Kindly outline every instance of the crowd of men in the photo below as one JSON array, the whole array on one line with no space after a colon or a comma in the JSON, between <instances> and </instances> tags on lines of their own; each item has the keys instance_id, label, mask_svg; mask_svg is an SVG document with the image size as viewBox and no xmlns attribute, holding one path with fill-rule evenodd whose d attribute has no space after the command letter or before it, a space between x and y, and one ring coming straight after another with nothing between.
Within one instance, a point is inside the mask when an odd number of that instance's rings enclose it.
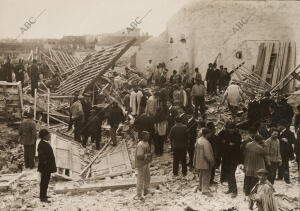
<instances>
[{"instance_id":1,"label":"crowd of men","mask_svg":"<svg viewBox=\"0 0 300 211\"><path fill-rule=\"evenodd\" d=\"M294 133L289 130L294 114L292 107L287 102L286 96L274 100L268 92L258 98L252 96L248 106L248 121L244 124L238 124L235 118L239 110L243 110L240 103L245 102L245 95L238 83L230 83L230 75L225 68L216 69L216 64L209 64L205 79L206 87L198 68L196 68L194 77L189 76L187 69L183 69L181 74L174 70L168 81L166 76L168 71L164 63L160 63L154 70L151 59L146 65L147 77L147 85L153 87L150 98L141 86L135 85L129 99L128 111L135 117L134 127L138 132L141 143L138 148L137 160L147 159L139 170L141 177L138 183L148 187L149 180L149 168L142 169L152 161L149 157L149 149L153 142L155 155L160 156L163 152L165 140L170 139L173 156L173 175L177 178L179 164L182 164L182 176L187 176L187 166L199 175L199 190L207 196L211 196L209 185L215 184L215 170L221 167L220 183L228 182L228 190L225 194L231 194L232 199L238 195L235 173L238 165L243 164L243 169L245 173L244 186L244 194L249 197L251 208L256 201L258 207L270 206L275 207L273 191L273 185L276 178L290 184L289 169L289 161L296 158L299 168L299 143L300 136L295 137ZM205 98L207 94L215 95L221 91L223 95L222 104L226 101L233 119L226 122L224 129L217 133L214 123L206 121L205 108ZM249 130L250 135L243 141L240 128ZM299 132L300 122L300 114L295 117L295 124L296 132ZM138 198L142 197L141 187L138 185ZM198 119L198 109L203 117ZM146 156L142 157L144 149ZM145 147L145 140L149 144ZM143 191L147 193L147 188ZM258 197L263 195L263 199Z\"/></svg>"},{"instance_id":2,"label":"crowd of men","mask_svg":"<svg viewBox=\"0 0 300 211\"><path fill-rule=\"evenodd\" d=\"M168 70L163 62L153 68L151 59L146 65L146 81L131 85L131 92L124 95L123 104L128 118L134 120L132 127L137 133L137 139L141 142L137 143L136 164L138 171L137 198L142 199L142 193L147 194L150 181L149 164L152 159L152 145L155 156L161 156L164 152L166 140L170 140L173 157L173 174L176 179L179 174L179 165L181 164L183 177L187 175L188 168L199 175L199 189L204 195L211 196L210 185L217 183L215 179L215 170L221 167L220 183L228 182L228 190L225 194L230 194L234 198L238 195L235 173L238 165L243 164L243 169L245 173L244 184L244 192L251 203L256 202L260 206L270 203L275 206L270 200L274 191L272 184L278 179L290 184L289 169L289 161L296 158L299 167L299 152L300 134L296 138L290 127L294 114L293 110L284 97L274 100L267 91L264 96L257 98L253 97L248 106L248 121L244 124L237 124L236 118L241 102L245 102L245 95L238 83L230 83L230 74L221 65L218 70L215 63L209 64L205 78L201 76L197 67L192 77L187 62L179 73L174 69L172 76L167 77ZM74 124L74 139L79 142L85 147L89 136L96 144L96 148L100 149L102 123L106 118L110 128L111 141L113 145L117 144L116 136L120 123L126 121L126 116L120 106L115 102L105 108L92 111L89 95L76 92L70 106L70 121L69 130ZM206 115L206 95L215 95L223 92L222 104L226 101L232 116L232 120L227 121L224 128L217 133L214 122L208 122ZM32 161L27 157L32 155L32 147L25 147L25 162L28 168L32 168ZM25 122L20 128L20 135L24 136L26 129L33 127L31 121ZM300 113L295 116L295 132L299 134L300 122ZM242 140L240 128L246 127L250 134L246 139ZM259 199L262 189L270 194L265 200ZM24 146L32 143L23 137ZM300 111L300 105L296 108ZM200 110L201 119L198 114Z\"/></svg>"},{"instance_id":3,"label":"crowd of men","mask_svg":"<svg viewBox=\"0 0 300 211\"><path fill-rule=\"evenodd\" d=\"M38 82L44 78L48 78L49 77L49 73L48 69L46 65L42 63L38 63L36 59L33 59L32 62L26 62L22 59L18 59L18 63L12 63L10 57L7 57L3 64L0 64L0 81L15 82L21 82L23 88L24 87L30 84L31 84L31 95L34 96L34 89L38 89Z\"/></svg>"}]
</instances>

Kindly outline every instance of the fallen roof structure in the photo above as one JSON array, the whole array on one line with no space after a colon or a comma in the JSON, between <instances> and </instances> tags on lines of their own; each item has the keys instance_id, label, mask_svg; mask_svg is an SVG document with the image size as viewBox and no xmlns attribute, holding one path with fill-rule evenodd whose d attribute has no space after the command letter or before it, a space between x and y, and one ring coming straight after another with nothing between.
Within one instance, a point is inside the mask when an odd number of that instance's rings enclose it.
<instances>
[{"instance_id":1,"label":"fallen roof structure","mask_svg":"<svg viewBox=\"0 0 300 211\"><path fill-rule=\"evenodd\" d=\"M81 59L77 57L65 52L61 50L55 50L49 49L49 51L48 55L41 51L42 56L43 55L45 63L46 63L52 73L52 74L56 74L59 76L60 80L62 80L62 76L68 72L68 70L73 68L79 65L82 61Z\"/></svg>"},{"instance_id":2,"label":"fallen roof structure","mask_svg":"<svg viewBox=\"0 0 300 211\"><path fill-rule=\"evenodd\" d=\"M90 55L76 68L75 72L70 75L66 80L62 82L58 88L57 93L62 95L65 94L72 94L76 91L81 91L87 89L91 85L95 83L101 76L109 70L109 68L113 67L117 60L135 43L136 39L132 39L121 43L116 44L112 46L101 50L94 53Z\"/></svg>"}]
</instances>

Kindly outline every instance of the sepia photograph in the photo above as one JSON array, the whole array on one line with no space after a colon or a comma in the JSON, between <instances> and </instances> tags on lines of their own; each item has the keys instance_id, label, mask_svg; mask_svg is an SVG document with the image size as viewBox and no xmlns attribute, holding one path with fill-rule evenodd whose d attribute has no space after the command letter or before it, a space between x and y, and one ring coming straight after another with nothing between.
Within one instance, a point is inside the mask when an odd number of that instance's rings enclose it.
<instances>
[{"instance_id":1,"label":"sepia photograph","mask_svg":"<svg viewBox=\"0 0 300 211\"><path fill-rule=\"evenodd\" d=\"M250 211L300 211L300 0L63 0L0 0L0 211Z\"/></svg>"}]
</instances>

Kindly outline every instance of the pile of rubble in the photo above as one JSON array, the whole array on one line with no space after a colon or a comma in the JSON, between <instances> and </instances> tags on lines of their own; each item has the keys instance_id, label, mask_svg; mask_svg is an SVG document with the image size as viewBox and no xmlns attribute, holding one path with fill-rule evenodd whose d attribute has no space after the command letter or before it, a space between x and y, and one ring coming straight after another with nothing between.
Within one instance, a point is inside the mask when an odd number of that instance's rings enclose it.
<instances>
[{"instance_id":1,"label":"pile of rubble","mask_svg":"<svg viewBox=\"0 0 300 211\"><path fill-rule=\"evenodd\" d=\"M227 185L218 184L211 187L213 197L210 198L197 192L198 178L193 172L189 171L187 177L173 177L172 172L172 154L170 148L170 143L166 143L163 156L154 158L150 168L153 183L150 189L150 194L146 195L144 201L135 200L132 198L136 195L135 182L136 171L113 177L107 177L101 180L92 177L66 182L52 179L50 184L49 193L52 203L48 205L40 202L38 198L39 191L38 176L38 172L30 172L20 179L17 186L8 192L1 193L0 198L0 210L4 209L9 210L34 210L35 208L49 210L154 210L209 210L214 211L237 210L241 211L248 210L248 204L244 197L242 188L244 179L244 174L240 166L236 172L238 191L238 198L232 199L224 193L227 189ZM295 161L291 163L291 181L292 185L285 184L284 181L276 181L274 186L276 191L275 195L280 209L284 211L293 210L299 210L297 199L299 192L299 186L296 185L299 178ZM217 128L218 131L222 129L224 120L222 115L229 119L227 109L215 98L210 98L211 103L208 112L208 119L213 120L218 119ZM136 141L134 140L126 122L123 130L120 134L119 145L125 142L132 167L134 168L134 160ZM81 153L84 167L92 161L97 152L92 144L88 144L90 145ZM108 136L108 132L104 132L102 136L102 146L109 142ZM114 151L113 146L108 146L103 152L103 154ZM162 182L156 182L158 177L167 178ZM75 188L69 190L65 190L61 187L67 187L68 185ZM217 169L216 177L217 182L221 172ZM244 139L248 135L246 131L241 131ZM126 185L121 185L125 181L130 182ZM58 190L64 190L60 194Z\"/></svg>"},{"instance_id":2,"label":"pile of rubble","mask_svg":"<svg viewBox=\"0 0 300 211\"><path fill-rule=\"evenodd\" d=\"M0 137L0 176L1 174L12 173L21 172L22 170L23 165L24 161L23 154L23 147L18 142L19 134L18 136L18 131L16 128L8 127L6 123L0 123L0 132L1 130Z\"/></svg>"}]
</instances>

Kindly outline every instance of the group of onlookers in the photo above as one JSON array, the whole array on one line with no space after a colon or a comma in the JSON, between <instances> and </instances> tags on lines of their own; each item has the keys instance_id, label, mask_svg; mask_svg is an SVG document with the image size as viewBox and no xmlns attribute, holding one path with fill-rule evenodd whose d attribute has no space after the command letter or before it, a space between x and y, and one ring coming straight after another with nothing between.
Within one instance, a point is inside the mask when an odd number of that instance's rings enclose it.
<instances>
[{"instance_id":1,"label":"group of onlookers","mask_svg":"<svg viewBox=\"0 0 300 211\"><path fill-rule=\"evenodd\" d=\"M0 81L15 82L21 81L22 87L31 84L31 95L34 96L34 90L38 88L38 81L42 80L44 76L45 77L48 77L48 69L45 64L38 64L36 59L33 59L32 63L30 65L22 59L19 59L18 63L16 64L11 63L11 59L8 57L2 66L1 64L0 67Z\"/></svg>"},{"instance_id":2,"label":"group of onlookers","mask_svg":"<svg viewBox=\"0 0 300 211\"><path fill-rule=\"evenodd\" d=\"M224 129L217 133L213 122L205 122L206 116L202 115L203 121L197 121L199 104L201 113L205 114L205 102L206 88L196 69L196 76L190 80L184 80L186 71L179 75L175 70L168 81L166 77L166 66L160 64L157 69L162 68L161 80L148 80L148 84L155 83L161 90L156 89L146 103L146 113L140 115L136 113L135 127L139 134L148 133L146 140L142 134L140 140L148 142L147 148L148 152L151 147L151 139L155 140L157 133L155 126L157 117L163 118L167 125L166 133L162 133L170 140L173 157L173 175L178 177L178 166L182 164L182 175L187 176L187 165L199 175L199 190L207 196L211 196L209 185L215 184L215 170L221 167L220 182L228 182L228 190L225 194L230 194L234 198L238 195L235 173L239 164L243 164L243 170L245 174L244 183L244 192L249 198L251 208L256 201L258 207L276 207L274 200L274 190L273 186L275 179L283 180L288 184L290 183L289 170L289 161L295 158L299 165L299 148L300 138L296 138L294 133L290 131L291 120L294 114L284 98L280 99L275 103L268 92L259 100L258 107L252 107L253 100L249 102L248 119L248 129L250 134L244 141L239 130L240 125L235 124L235 118L240 107L240 103L244 101L244 94L238 83L229 84L230 74L224 74L224 80L211 81L210 75L206 76L208 93L216 94L216 86L225 91L222 102L227 101L233 120L226 123ZM191 113L189 121L184 121L184 117L188 115L189 111L186 107L190 102L194 102L195 111ZM160 91L165 88L167 92L167 108L160 102L164 101ZM300 114L297 114L295 123L296 133L300 130ZM218 72L214 63L210 64L208 73L214 71ZM196 127L190 127L189 122L196 119ZM156 153L159 144L154 144ZM143 157L137 156L137 159L147 159ZM148 182L150 178L141 177ZM138 191L138 196L141 197L141 191ZM141 97L144 89L140 89ZM252 116L256 116L259 111L258 119ZM192 139L192 133L197 133ZM145 164L149 165L150 159ZM271 123L267 124L269 118ZM220 66L221 71L225 70ZM147 192L147 185L144 192Z\"/></svg>"}]
</instances>

